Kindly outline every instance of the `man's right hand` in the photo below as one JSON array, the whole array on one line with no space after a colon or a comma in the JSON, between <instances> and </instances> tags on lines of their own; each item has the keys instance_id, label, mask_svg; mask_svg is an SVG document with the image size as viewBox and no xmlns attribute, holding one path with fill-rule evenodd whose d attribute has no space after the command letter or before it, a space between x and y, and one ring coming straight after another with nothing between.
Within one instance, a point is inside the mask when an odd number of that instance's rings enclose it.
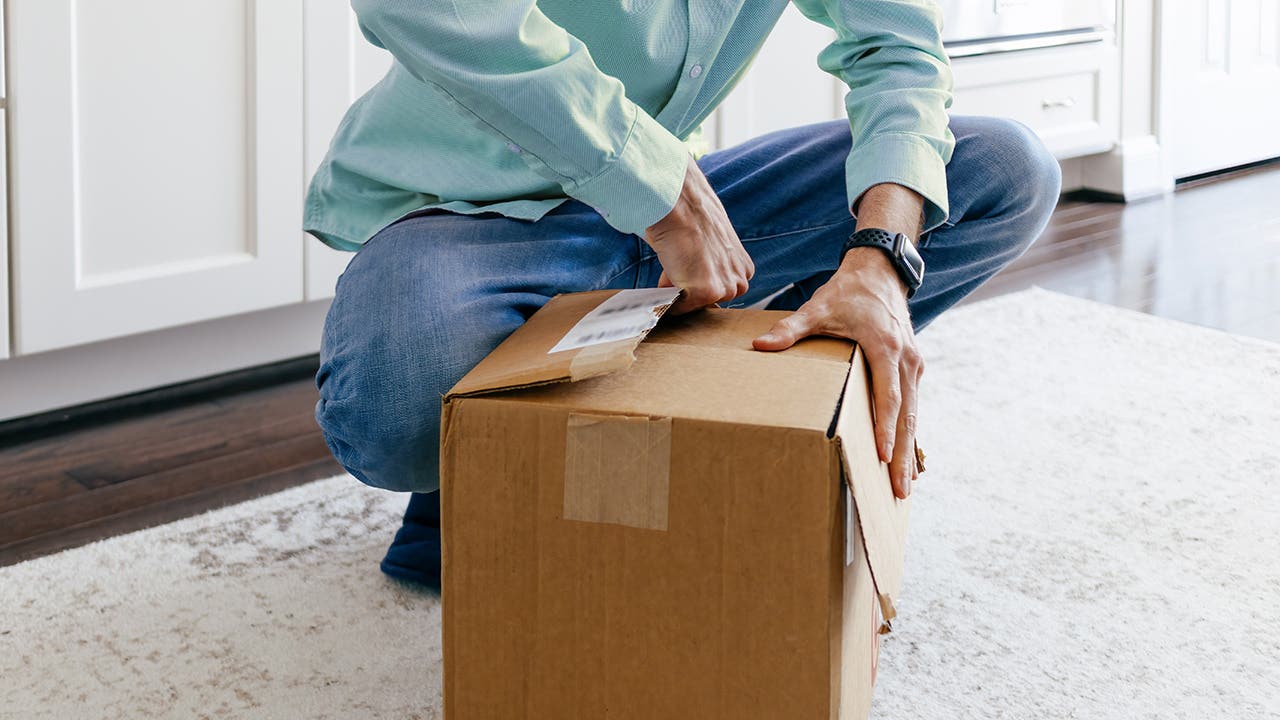
<instances>
[{"instance_id":1,"label":"man's right hand","mask_svg":"<svg viewBox=\"0 0 1280 720\"><path fill-rule=\"evenodd\" d=\"M658 257L663 269L658 283L659 287L679 287L685 292L669 312L680 314L736 298L746 292L754 271L754 265L731 224L723 206L691 155L682 189L674 207L664 218L647 229L646 240Z\"/></svg>"}]
</instances>

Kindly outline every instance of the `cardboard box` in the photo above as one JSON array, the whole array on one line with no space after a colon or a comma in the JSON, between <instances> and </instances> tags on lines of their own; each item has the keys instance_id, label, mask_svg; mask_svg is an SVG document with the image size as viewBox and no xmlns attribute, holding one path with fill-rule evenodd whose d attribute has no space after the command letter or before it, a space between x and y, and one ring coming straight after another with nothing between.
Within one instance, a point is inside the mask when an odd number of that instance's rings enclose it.
<instances>
[{"instance_id":1,"label":"cardboard box","mask_svg":"<svg viewBox=\"0 0 1280 720\"><path fill-rule=\"evenodd\" d=\"M557 296L459 382L444 399L442 445L444 703L449 720L544 718L751 719L864 718L868 715L881 633L887 631L901 584L903 549L909 502L897 500L875 451L865 364L852 343L833 338L811 338L780 354L754 351L750 341L774 324L781 312L714 309L666 320L645 336L674 294L643 291L603 291Z\"/></svg>"}]
</instances>

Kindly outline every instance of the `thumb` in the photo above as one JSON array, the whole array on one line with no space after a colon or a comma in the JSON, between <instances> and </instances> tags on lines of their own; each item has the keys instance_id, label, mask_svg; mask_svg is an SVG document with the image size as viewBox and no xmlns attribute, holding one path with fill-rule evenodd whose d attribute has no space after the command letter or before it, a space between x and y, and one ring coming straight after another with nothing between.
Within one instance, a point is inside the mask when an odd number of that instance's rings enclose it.
<instances>
[{"instance_id":1,"label":"thumb","mask_svg":"<svg viewBox=\"0 0 1280 720\"><path fill-rule=\"evenodd\" d=\"M767 351L779 351L789 348L799 340L811 333L810 321L806 315L796 312L781 319L766 333L756 338L753 342L753 347L758 350Z\"/></svg>"},{"instance_id":2,"label":"thumb","mask_svg":"<svg viewBox=\"0 0 1280 720\"><path fill-rule=\"evenodd\" d=\"M657 285L657 287L673 287L673 284L667 274L667 273L664 269L660 275Z\"/></svg>"}]
</instances>

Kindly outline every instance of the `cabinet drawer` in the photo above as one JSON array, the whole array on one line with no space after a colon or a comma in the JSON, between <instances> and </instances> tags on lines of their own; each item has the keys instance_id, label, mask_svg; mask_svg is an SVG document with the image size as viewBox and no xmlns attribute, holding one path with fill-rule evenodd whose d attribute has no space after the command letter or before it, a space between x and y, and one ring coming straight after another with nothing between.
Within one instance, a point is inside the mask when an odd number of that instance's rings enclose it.
<instances>
[{"instance_id":1,"label":"cabinet drawer","mask_svg":"<svg viewBox=\"0 0 1280 720\"><path fill-rule=\"evenodd\" d=\"M953 61L955 85L952 113L1007 117L1023 122L1038 133L1052 152L1061 159L1108 150L1117 138L1119 98L1111 46L1099 44L1093 46L1031 50L977 58L964 58Z\"/></svg>"},{"instance_id":2,"label":"cabinet drawer","mask_svg":"<svg viewBox=\"0 0 1280 720\"><path fill-rule=\"evenodd\" d=\"M1000 116L1020 120L1045 137L1077 130L1084 126L1099 125L1097 113L1097 74L1092 72L1083 72L1059 77L1035 79L990 86L970 88L963 91L963 99L953 105L953 112L959 107L967 108L963 112L973 113L977 107L979 114Z\"/></svg>"}]
</instances>

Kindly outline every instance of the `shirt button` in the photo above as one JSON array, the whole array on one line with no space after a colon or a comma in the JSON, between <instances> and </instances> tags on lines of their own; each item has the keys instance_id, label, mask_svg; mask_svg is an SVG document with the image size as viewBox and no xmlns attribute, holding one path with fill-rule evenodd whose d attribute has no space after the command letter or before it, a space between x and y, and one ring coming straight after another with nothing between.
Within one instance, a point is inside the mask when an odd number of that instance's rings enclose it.
<instances>
[{"instance_id":1,"label":"shirt button","mask_svg":"<svg viewBox=\"0 0 1280 720\"><path fill-rule=\"evenodd\" d=\"M522 148L513 142L507 142L506 145L509 150L514 153L519 154L523 152Z\"/></svg>"},{"instance_id":2,"label":"shirt button","mask_svg":"<svg viewBox=\"0 0 1280 720\"><path fill-rule=\"evenodd\" d=\"M701 74L703 69L700 64L695 64L690 68L689 73L689 77L697 79Z\"/></svg>"}]
</instances>

